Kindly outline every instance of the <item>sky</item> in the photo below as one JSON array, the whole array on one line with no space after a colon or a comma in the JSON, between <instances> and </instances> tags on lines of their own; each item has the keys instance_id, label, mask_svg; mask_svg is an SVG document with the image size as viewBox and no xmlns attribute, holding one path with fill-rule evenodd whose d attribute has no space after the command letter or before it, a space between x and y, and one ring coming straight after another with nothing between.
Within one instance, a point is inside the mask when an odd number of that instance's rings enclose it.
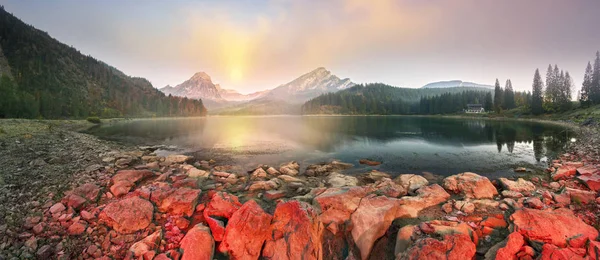
<instances>
[{"instance_id":1,"label":"sky","mask_svg":"<svg viewBox=\"0 0 600 260\"><path fill-rule=\"evenodd\" d=\"M204 71L223 87L245 93L274 88L318 67L325 67L340 78L349 78L356 83L379 82L401 87L420 87L431 82L457 79L492 85L497 77L503 85L509 77L516 90L530 90L535 68L539 68L543 76L550 63L570 72L578 90L586 65L600 48L600 1L596 0L392 0L310 0L170 1L104 0L100 1L60 0L0 0L5 9L25 22L45 31L60 41L109 64L132 76L145 77L157 88L181 83L197 72Z\"/></svg>"}]
</instances>

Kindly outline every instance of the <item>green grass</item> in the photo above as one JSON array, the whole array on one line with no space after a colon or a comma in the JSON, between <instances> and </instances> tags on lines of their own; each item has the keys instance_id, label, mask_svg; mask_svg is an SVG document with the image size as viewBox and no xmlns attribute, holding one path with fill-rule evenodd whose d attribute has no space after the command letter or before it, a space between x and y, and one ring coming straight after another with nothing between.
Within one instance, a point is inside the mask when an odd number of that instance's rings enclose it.
<instances>
[{"instance_id":1,"label":"green grass","mask_svg":"<svg viewBox=\"0 0 600 260\"><path fill-rule=\"evenodd\" d=\"M5 130L4 129L0 127L0 134L6 134Z\"/></svg>"},{"instance_id":2,"label":"green grass","mask_svg":"<svg viewBox=\"0 0 600 260\"><path fill-rule=\"evenodd\" d=\"M99 117L88 117L86 120L91 123L98 124L102 123L101 122Z\"/></svg>"}]
</instances>

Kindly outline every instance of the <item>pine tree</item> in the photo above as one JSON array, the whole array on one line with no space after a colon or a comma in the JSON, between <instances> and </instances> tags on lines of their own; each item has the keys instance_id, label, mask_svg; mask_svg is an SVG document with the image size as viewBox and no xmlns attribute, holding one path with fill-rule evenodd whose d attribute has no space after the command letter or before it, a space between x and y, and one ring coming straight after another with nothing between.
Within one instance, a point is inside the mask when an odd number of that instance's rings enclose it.
<instances>
[{"instance_id":1,"label":"pine tree","mask_svg":"<svg viewBox=\"0 0 600 260\"><path fill-rule=\"evenodd\" d=\"M592 104L600 104L600 52L596 52L596 58L594 62L592 77L592 81L590 91L589 99L590 99Z\"/></svg>"},{"instance_id":2,"label":"pine tree","mask_svg":"<svg viewBox=\"0 0 600 260\"><path fill-rule=\"evenodd\" d=\"M571 107L572 92L573 84L572 79L568 71L566 71L563 76L561 71L561 78L560 99L560 109L564 111L570 109Z\"/></svg>"},{"instance_id":3,"label":"pine tree","mask_svg":"<svg viewBox=\"0 0 600 260\"><path fill-rule=\"evenodd\" d=\"M515 102L515 95L512 86L511 80L509 79L507 79L505 88L504 93L504 108L508 110L512 109L516 107Z\"/></svg>"},{"instance_id":4,"label":"pine tree","mask_svg":"<svg viewBox=\"0 0 600 260\"><path fill-rule=\"evenodd\" d=\"M503 91L501 87L498 79L497 78L495 82L494 97L494 110L498 113L501 111L502 107Z\"/></svg>"},{"instance_id":5,"label":"pine tree","mask_svg":"<svg viewBox=\"0 0 600 260\"><path fill-rule=\"evenodd\" d=\"M542 107L543 99L543 92L544 84L541 78L539 71L539 69L536 69L534 76L532 87L532 93L531 110L533 114L538 115L542 113L543 113L543 105Z\"/></svg>"},{"instance_id":6,"label":"pine tree","mask_svg":"<svg viewBox=\"0 0 600 260\"><path fill-rule=\"evenodd\" d=\"M487 112L491 112L493 109L493 101L491 92L489 92L485 95L484 104L484 110Z\"/></svg>"},{"instance_id":7,"label":"pine tree","mask_svg":"<svg viewBox=\"0 0 600 260\"><path fill-rule=\"evenodd\" d=\"M588 62L585 72L579 99L583 107L586 107L590 105L590 97L593 81L592 83L593 73L592 67L590 62Z\"/></svg>"}]
</instances>

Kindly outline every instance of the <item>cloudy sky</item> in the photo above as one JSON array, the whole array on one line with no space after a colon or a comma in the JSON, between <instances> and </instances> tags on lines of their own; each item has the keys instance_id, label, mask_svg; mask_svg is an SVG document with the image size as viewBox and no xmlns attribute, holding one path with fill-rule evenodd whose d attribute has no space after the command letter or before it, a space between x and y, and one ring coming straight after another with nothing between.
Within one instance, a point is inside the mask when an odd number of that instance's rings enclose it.
<instances>
[{"instance_id":1,"label":"cloudy sky","mask_svg":"<svg viewBox=\"0 0 600 260\"><path fill-rule=\"evenodd\" d=\"M420 87L428 82L456 79L492 84L497 77L502 82L511 77L514 88L521 90L530 89L534 70L539 67L544 74L549 62L571 72L579 89L586 64L600 48L600 0L501 0L366 0L294 1L290 0L250 1L165 1L109 0L95 1L65 0L0 0L5 9L59 40L120 69L127 74L148 78L156 88L180 83L199 71L206 71L215 82L244 93L276 87L320 66L325 67L341 78L350 78L356 83L379 82L405 87Z\"/></svg>"}]
</instances>

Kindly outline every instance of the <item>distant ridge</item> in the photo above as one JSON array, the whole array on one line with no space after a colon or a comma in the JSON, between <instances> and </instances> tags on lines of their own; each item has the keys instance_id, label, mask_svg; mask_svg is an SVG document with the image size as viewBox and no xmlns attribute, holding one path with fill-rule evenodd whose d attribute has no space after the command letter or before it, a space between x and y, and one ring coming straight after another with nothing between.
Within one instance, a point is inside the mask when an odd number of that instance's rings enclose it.
<instances>
[{"instance_id":1,"label":"distant ridge","mask_svg":"<svg viewBox=\"0 0 600 260\"><path fill-rule=\"evenodd\" d=\"M490 85L476 83L463 81L461 80L451 80L449 81L441 81L429 83L421 87L422 88L441 88L462 87L470 87L489 88L494 88L494 86Z\"/></svg>"}]
</instances>

